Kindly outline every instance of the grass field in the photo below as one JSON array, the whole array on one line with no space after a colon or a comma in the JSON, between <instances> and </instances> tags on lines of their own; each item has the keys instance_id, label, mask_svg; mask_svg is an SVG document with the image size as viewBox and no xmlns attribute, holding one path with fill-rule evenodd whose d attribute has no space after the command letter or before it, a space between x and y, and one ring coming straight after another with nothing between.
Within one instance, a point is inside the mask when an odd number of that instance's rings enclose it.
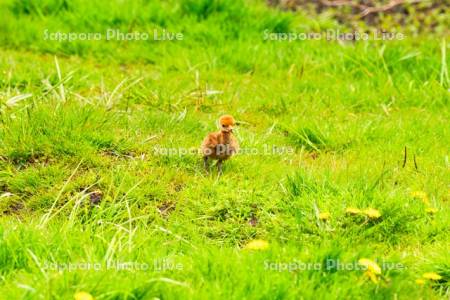
<instances>
[{"instance_id":1,"label":"grass field","mask_svg":"<svg viewBox=\"0 0 450 300\"><path fill-rule=\"evenodd\" d=\"M448 73L450 40L441 34L407 34L403 40L343 42L322 40L286 41L264 39L265 32L320 32L347 28L326 17L314 18L269 7L262 1L126 1L0 0L0 299L91 299L76 292L86 292L98 299L446 299L450 296L449 228L450 174L449 148L450 140L450 81ZM206 175L199 154L172 152L198 148L206 133L216 130L216 119L227 112L240 122L235 134L245 152L225 163L222 177L214 171ZM182 33L180 40L153 41L92 40L58 41L46 38L46 32L104 33L111 28L125 32ZM360 258L378 262L380 272L361 270ZM261 249L250 250L247 242L263 239ZM432 272L435 278L425 279L422 274ZM352 215L347 208L363 210Z\"/></svg>"}]
</instances>

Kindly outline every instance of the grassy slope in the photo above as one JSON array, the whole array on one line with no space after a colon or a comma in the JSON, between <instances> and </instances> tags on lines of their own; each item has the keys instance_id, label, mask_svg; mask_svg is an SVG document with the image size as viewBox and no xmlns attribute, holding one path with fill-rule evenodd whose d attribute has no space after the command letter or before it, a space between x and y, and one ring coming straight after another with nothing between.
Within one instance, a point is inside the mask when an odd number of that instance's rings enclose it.
<instances>
[{"instance_id":1,"label":"grassy slope","mask_svg":"<svg viewBox=\"0 0 450 300\"><path fill-rule=\"evenodd\" d=\"M0 208L4 213L0 220L0 299L70 299L75 291L87 290L99 299L196 298L368 298L447 298L450 263L448 259L449 141L449 82L444 75L441 37L410 37L404 41L343 44L315 41L290 43L262 41L263 31L285 32L297 30L318 31L337 26L328 20L316 20L271 10L258 3L244 4L239 1L184 1L164 4L135 1L126 5L111 1L72 1L66 6L57 1L2 1L0 66L2 103L16 94L34 93L13 108L2 105L0 133ZM237 133L242 146L263 150L265 145L296 148L294 155L241 155L226 163L222 178L204 175L198 155L170 156L155 155L154 147L197 147L206 133L214 129L215 118L227 111L243 122ZM183 42L86 42L64 43L43 41L42 30L59 31L98 32L110 27L147 32L159 27L185 33ZM324 262L328 257L351 263L363 257L405 264L406 270L383 270L388 281L376 285L364 278L361 271L314 271L280 272L265 269L266 262ZM96 271L77 270L61 272L45 269L44 263L128 261L151 264L165 258L182 265L184 270ZM371 223L343 215L347 206L378 208L383 219ZM414 280L427 271L438 271L446 280L431 287L419 287ZM254 237L270 241L270 250L254 253L243 252L239 248ZM410 196L411 191L427 191L432 205L440 210L434 215L426 215L424 204ZM104 194L99 207L89 206L90 195L99 189ZM329 223L317 221L316 209L332 213ZM223 95L201 96L208 90L220 90ZM406 166L402 168L404 147L409 148ZM175 207L163 218L159 208ZM55 54L61 71L61 79L56 72ZM414 168L413 153L419 169ZM256 227L248 222L257 219Z\"/></svg>"}]
</instances>

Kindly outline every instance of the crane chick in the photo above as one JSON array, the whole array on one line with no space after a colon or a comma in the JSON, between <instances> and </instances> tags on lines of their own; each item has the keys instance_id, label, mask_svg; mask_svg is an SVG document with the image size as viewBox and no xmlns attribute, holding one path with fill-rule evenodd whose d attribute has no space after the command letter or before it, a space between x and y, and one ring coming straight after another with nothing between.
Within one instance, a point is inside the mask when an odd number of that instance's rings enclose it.
<instances>
[{"instance_id":1,"label":"crane chick","mask_svg":"<svg viewBox=\"0 0 450 300\"><path fill-rule=\"evenodd\" d=\"M203 141L201 149L203 157L204 166L207 172L209 168L209 164L208 162L210 159L217 160L218 173L222 173L222 165L223 161L228 159L234 154L238 152L239 148L238 142L233 134L233 128L236 123L234 119L231 115L224 115L220 117L219 122L220 130L217 132L209 133Z\"/></svg>"}]
</instances>

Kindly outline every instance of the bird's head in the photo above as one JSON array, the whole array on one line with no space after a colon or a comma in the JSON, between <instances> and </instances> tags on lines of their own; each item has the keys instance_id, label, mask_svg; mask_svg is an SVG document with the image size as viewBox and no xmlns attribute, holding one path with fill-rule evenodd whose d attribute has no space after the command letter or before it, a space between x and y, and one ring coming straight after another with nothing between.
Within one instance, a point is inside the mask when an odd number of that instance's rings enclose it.
<instances>
[{"instance_id":1,"label":"bird's head","mask_svg":"<svg viewBox=\"0 0 450 300\"><path fill-rule=\"evenodd\" d=\"M230 115L224 115L220 117L219 122L220 130L223 132L229 133L233 131L233 128L235 124L235 122L234 118Z\"/></svg>"}]
</instances>

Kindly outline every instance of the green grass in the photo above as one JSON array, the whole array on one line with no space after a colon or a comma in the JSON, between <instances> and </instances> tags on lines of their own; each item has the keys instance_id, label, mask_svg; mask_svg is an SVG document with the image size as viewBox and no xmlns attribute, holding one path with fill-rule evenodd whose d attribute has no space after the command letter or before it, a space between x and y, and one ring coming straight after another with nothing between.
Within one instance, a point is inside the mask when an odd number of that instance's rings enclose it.
<instances>
[{"instance_id":1,"label":"green grass","mask_svg":"<svg viewBox=\"0 0 450 300\"><path fill-rule=\"evenodd\" d=\"M409 37L402 41L375 41L348 43L321 41L264 41L263 32L319 31L343 27L324 17L314 20L302 14L278 11L258 1L90 1L0 1L0 114L0 299L72 299L76 291L87 291L97 299L421 299L449 298L450 261L448 257L449 235L449 117L448 41L437 35ZM216 119L223 113L231 113L240 123L235 133L243 149L257 149L256 155L242 153L224 164L224 175L205 174L199 154L161 155L157 149L198 147L206 133L215 130ZM107 28L136 31L151 31L155 28L184 33L183 41L78 41L74 43L43 40L43 31L105 32ZM403 266L392 269L384 268L382 281L375 285L359 270L325 269L327 259L353 264L362 257ZM378 221L344 214L347 207L377 208L382 216ZM281 271L266 266L300 261L321 266L320 270ZM262 252L241 250L250 239L269 240L270 247ZM414 282L426 272L438 272L444 279L421 287ZM437 214L426 214L426 205L410 195L414 191L425 191ZM116 263L135 262L133 270L117 270ZM318 212L331 212L330 221L319 221ZM274 146L285 153L265 153ZM156 269L154 263L170 265L164 270ZM27 94L31 96L15 101L14 96ZM70 264L76 269L63 269Z\"/></svg>"}]
</instances>

